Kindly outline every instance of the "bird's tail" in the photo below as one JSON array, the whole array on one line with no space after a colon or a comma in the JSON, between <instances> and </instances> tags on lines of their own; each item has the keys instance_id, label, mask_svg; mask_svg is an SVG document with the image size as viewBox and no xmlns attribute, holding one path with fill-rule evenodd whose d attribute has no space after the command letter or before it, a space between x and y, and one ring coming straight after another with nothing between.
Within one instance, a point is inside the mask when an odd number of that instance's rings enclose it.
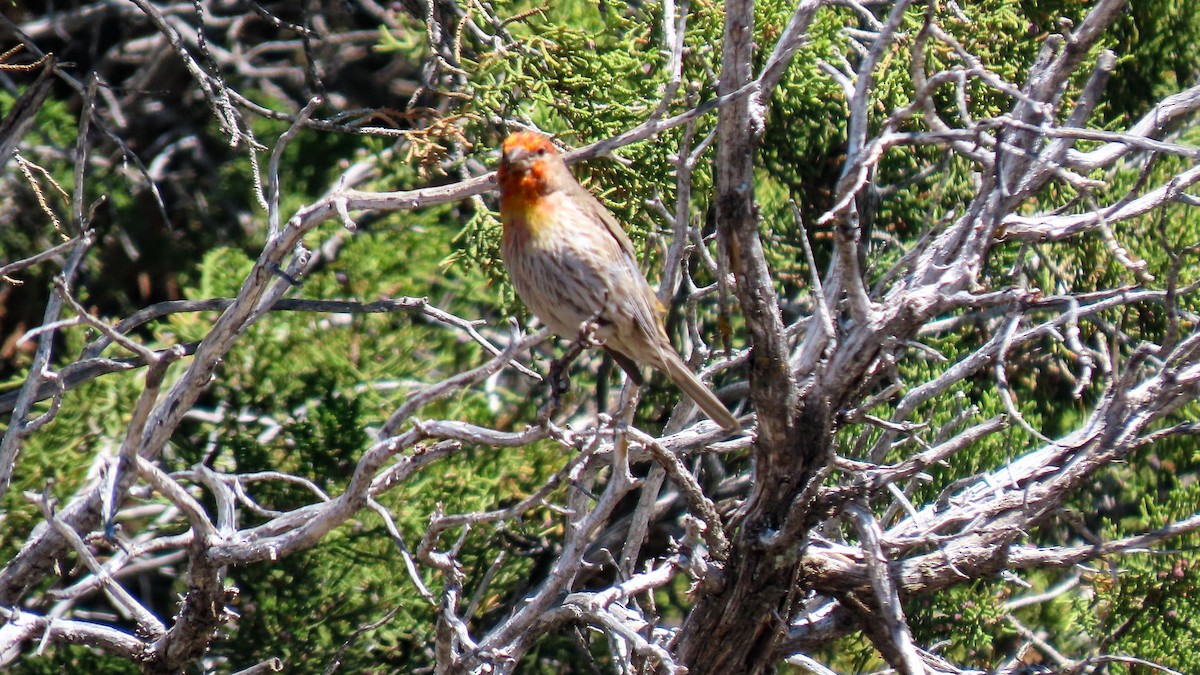
<instances>
[{"instance_id":1,"label":"bird's tail","mask_svg":"<svg viewBox=\"0 0 1200 675\"><path fill-rule=\"evenodd\" d=\"M696 377L678 355L671 348L661 351L664 372L674 384L696 403L707 416L727 431L736 431L741 429L740 423L710 389Z\"/></svg>"}]
</instances>

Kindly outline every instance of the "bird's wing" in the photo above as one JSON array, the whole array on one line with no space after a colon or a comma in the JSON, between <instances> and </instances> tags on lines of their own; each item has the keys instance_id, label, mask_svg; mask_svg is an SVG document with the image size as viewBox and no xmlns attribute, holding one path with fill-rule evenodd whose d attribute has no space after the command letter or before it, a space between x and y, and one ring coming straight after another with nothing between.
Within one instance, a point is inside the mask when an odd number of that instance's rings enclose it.
<instances>
[{"instance_id":1,"label":"bird's wing","mask_svg":"<svg viewBox=\"0 0 1200 675\"><path fill-rule=\"evenodd\" d=\"M594 217L596 221L601 222L609 233L617 242L622 251L626 255L633 266L637 268L635 247L624 229L609 210L589 191L576 183L574 187L578 192L576 194L578 203L586 216Z\"/></svg>"},{"instance_id":2,"label":"bird's wing","mask_svg":"<svg viewBox=\"0 0 1200 675\"><path fill-rule=\"evenodd\" d=\"M600 222L617 243L623 254L623 258L630 275L639 287L639 297L626 299L632 301L633 313L641 332L647 339L650 345L658 354L660 362L665 363L668 357L664 353L663 342L667 339L662 325L667 311L657 297L637 263L636 254L632 241L614 215L593 195L581 186L577 186L580 193L577 201L586 216L590 216Z\"/></svg>"},{"instance_id":3,"label":"bird's wing","mask_svg":"<svg viewBox=\"0 0 1200 675\"><path fill-rule=\"evenodd\" d=\"M581 194L577 201L581 206L585 216L591 217L602 224L608 233L617 243L633 277L641 281L642 289L654 316L664 316L665 311L646 279L638 264L634 245L624 229L613 214L593 195L581 186L577 186Z\"/></svg>"}]
</instances>

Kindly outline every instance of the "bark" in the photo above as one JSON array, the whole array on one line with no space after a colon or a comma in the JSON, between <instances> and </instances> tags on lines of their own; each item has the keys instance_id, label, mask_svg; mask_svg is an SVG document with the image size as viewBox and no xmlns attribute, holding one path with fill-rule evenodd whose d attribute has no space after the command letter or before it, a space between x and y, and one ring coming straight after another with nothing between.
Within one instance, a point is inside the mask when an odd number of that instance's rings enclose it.
<instances>
[{"instance_id":1,"label":"bark","mask_svg":"<svg viewBox=\"0 0 1200 675\"><path fill-rule=\"evenodd\" d=\"M678 636L678 658L693 673L752 673L767 668L774 642L785 632L778 618L789 616L788 605L794 594L800 550L776 550L765 542L771 533L783 528L797 498L818 473L829 453L830 417L827 403L814 395L803 399L790 371L787 344L771 274L763 255L754 190L754 160L763 111L753 107L754 99L738 101L720 110L717 164L717 221L719 246L736 281L735 291L750 335L749 379L759 427L754 445L755 469L752 494L735 519L740 521L728 566L721 573L724 583L717 592L700 597ZM721 93L732 92L750 82L753 44L753 1L743 0L726 4Z\"/></svg>"}]
</instances>

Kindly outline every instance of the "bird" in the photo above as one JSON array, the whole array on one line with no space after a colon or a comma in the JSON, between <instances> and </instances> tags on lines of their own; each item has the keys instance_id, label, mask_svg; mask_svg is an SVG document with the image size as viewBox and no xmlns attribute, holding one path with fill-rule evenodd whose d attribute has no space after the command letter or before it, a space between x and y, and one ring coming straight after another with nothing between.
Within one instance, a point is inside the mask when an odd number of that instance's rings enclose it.
<instances>
[{"instance_id":1,"label":"bird","mask_svg":"<svg viewBox=\"0 0 1200 675\"><path fill-rule=\"evenodd\" d=\"M637 263L633 243L613 214L574 178L554 144L544 134L518 130L503 141L497 175L502 226L501 257L518 296L558 337L576 337L585 322L594 322L595 338L635 384L644 384L641 366L648 365L662 372L711 419L729 432L741 429L738 420L704 383L694 375L670 343L664 324L665 311Z\"/></svg>"}]
</instances>

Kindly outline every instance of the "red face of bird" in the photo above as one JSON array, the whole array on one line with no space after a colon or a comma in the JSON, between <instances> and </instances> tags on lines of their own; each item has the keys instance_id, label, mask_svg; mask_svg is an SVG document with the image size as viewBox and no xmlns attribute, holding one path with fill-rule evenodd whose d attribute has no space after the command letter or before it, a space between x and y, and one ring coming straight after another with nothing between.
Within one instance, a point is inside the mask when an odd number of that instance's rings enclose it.
<instances>
[{"instance_id":1,"label":"red face of bird","mask_svg":"<svg viewBox=\"0 0 1200 675\"><path fill-rule=\"evenodd\" d=\"M501 171L508 173L523 173L531 170L551 158L556 158L558 154L557 150L547 137L537 133L526 131L520 131L509 135L502 144L500 167Z\"/></svg>"},{"instance_id":2,"label":"red face of bird","mask_svg":"<svg viewBox=\"0 0 1200 675\"><path fill-rule=\"evenodd\" d=\"M554 145L544 136L534 132L522 131L511 134L503 143L497 177L502 195L502 210L506 202L511 208L558 189L564 189L574 180Z\"/></svg>"}]
</instances>

